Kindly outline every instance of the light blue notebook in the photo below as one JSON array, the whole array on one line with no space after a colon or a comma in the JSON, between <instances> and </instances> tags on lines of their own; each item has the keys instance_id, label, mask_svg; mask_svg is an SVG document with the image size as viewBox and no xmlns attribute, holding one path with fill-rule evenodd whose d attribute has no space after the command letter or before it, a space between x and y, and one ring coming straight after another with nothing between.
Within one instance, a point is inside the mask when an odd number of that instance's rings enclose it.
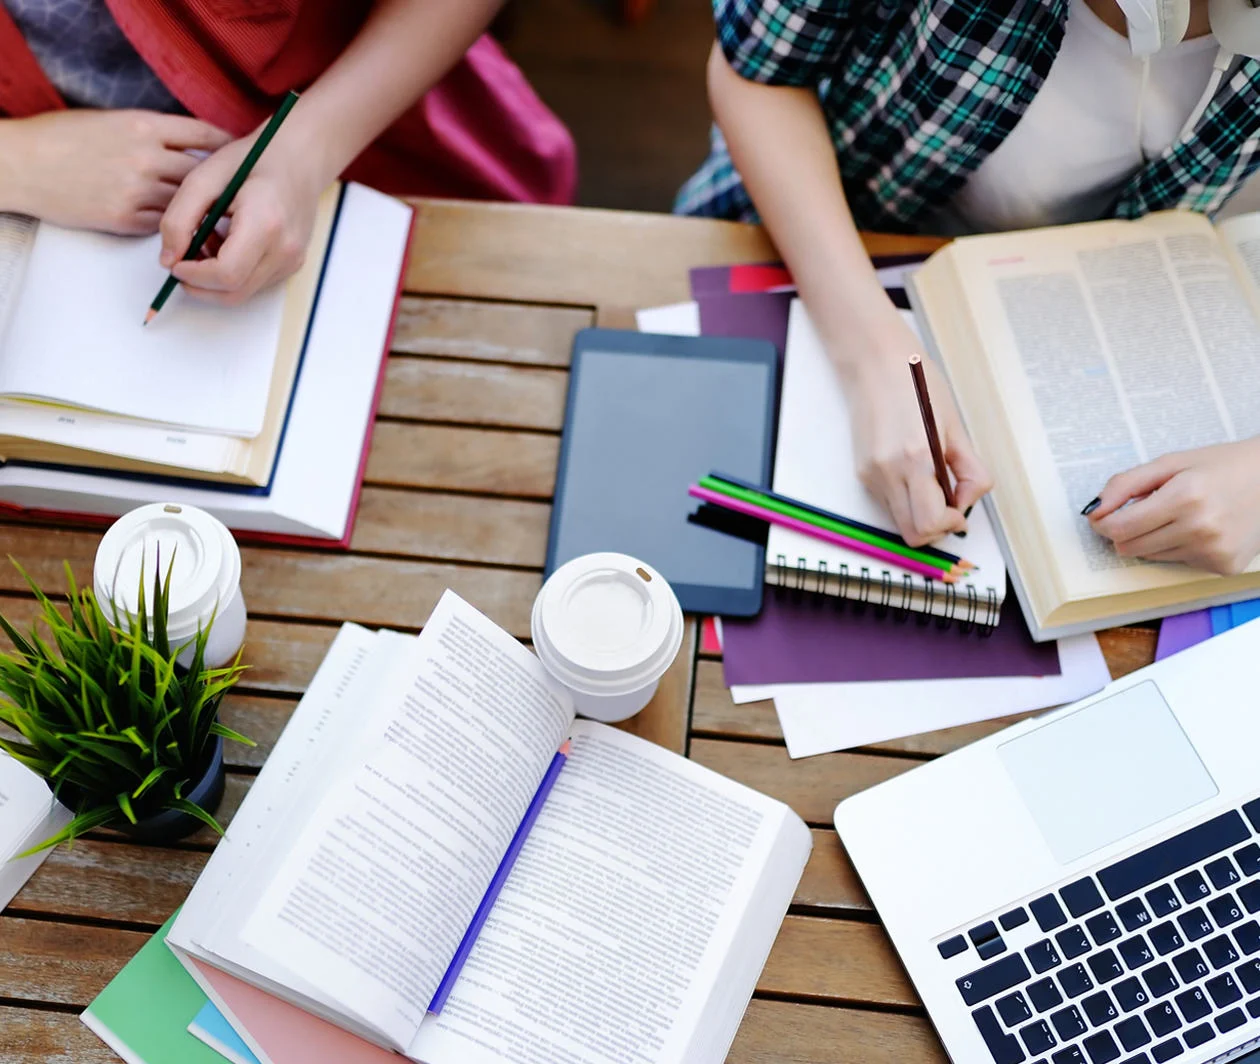
<instances>
[{"instance_id":1,"label":"light blue notebook","mask_svg":"<svg viewBox=\"0 0 1260 1064\"><path fill-rule=\"evenodd\" d=\"M188 1031L197 1038L234 1064L260 1064L259 1060L236 1031L212 1002L208 1000L189 1025Z\"/></svg>"}]
</instances>

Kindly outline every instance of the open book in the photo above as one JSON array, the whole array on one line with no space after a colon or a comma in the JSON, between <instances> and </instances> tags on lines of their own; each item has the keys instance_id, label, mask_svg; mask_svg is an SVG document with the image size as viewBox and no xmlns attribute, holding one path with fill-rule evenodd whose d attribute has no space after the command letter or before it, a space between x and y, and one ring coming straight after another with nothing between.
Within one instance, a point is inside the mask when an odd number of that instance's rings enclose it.
<instances>
[{"instance_id":1,"label":"open book","mask_svg":"<svg viewBox=\"0 0 1260 1064\"><path fill-rule=\"evenodd\" d=\"M1181 565L1120 558L1079 513L1113 474L1173 452L1260 435L1260 214L1238 217L1215 227L1199 213L1161 212L1137 221L1106 221L1032 231L961 238L935 254L911 279L911 299L951 381L969 431L996 481L988 503L996 516L1024 614L1036 639L1047 639L1255 596L1260 587L1260 558L1242 576L1220 577Z\"/></svg>"},{"instance_id":2,"label":"open book","mask_svg":"<svg viewBox=\"0 0 1260 1064\"><path fill-rule=\"evenodd\" d=\"M10 902L52 850L46 850L24 857L17 857L54 835L71 820L71 812L52 798L51 792L44 780L12 757L0 752L0 911Z\"/></svg>"},{"instance_id":3,"label":"open book","mask_svg":"<svg viewBox=\"0 0 1260 1064\"><path fill-rule=\"evenodd\" d=\"M588 1064L628 1060L701 1064L723 1061L808 858L811 833L789 808L654 745L604 725L575 720L572 703L528 650L448 590L418 638L345 626L170 932L168 941L230 1021L233 1010L197 966L202 961L377 1044L425 1064L517 1062ZM242 1025L239 1031L262 1060L270 1058ZM557 776L550 772L566 740L570 750Z\"/></svg>"},{"instance_id":4,"label":"open book","mask_svg":"<svg viewBox=\"0 0 1260 1064\"><path fill-rule=\"evenodd\" d=\"M178 295L152 324L144 326L144 311L167 275L158 265L160 237L131 238L64 229L21 216L0 214L0 459L258 485L267 484L274 466L340 200L341 186L332 186L321 197L312 239L302 268L284 284L261 293L239 308L220 308Z\"/></svg>"}]
</instances>

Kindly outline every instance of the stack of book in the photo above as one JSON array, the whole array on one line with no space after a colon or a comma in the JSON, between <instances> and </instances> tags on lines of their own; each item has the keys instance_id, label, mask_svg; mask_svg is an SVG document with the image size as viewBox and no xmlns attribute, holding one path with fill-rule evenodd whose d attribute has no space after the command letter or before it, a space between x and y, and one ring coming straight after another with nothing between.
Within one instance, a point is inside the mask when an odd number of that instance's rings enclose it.
<instances>
[{"instance_id":1,"label":"stack of book","mask_svg":"<svg viewBox=\"0 0 1260 1064\"><path fill-rule=\"evenodd\" d=\"M425 1064L501 1064L505 1061L672 1064L719 1064L725 1058L812 850L811 831L788 807L664 749L609 726L575 718L573 702L530 651L449 591L417 637L345 625L181 911L84 1013L83 1021L130 1062L238 1060L275 1064L387 1064L399 1054Z\"/></svg>"},{"instance_id":2,"label":"stack of book","mask_svg":"<svg viewBox=\"0 0 1260 1064\"><path fill-rule=\"evenodd\" d=\"M322 196L304 266L286 282L236 308L219 308L177 296L148 327L143 312L166 276L158 265L158 237L140 240L72 231L11 214L0 218L0 505L37 514L109 519L147 502L176 501L203 507L242 535L348 543L410 236L412 212L407 205L358 185L336 185Z\"/></svg>"}]
</instances>

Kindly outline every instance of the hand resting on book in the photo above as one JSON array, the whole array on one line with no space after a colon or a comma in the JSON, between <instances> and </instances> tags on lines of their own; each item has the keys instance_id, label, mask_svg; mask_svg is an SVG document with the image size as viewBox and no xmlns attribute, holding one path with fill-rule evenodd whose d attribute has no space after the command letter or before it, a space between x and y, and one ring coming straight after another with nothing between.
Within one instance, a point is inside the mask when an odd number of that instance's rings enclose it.
<instances>
[{"instance_id":1,"label":"hand resting on book","mask_svg":"<svg viewBox=\"0 0 1260 1064\"><path fill-rule=\"evenodd\" d=\"M1112 540L1119 555L1158 561L1179 562L1225 575L1242 573L1260 552L1260 437L1237 442L1172 453L1110 478L1100 497L1101 503L1088 517L1096 532Z\"/></svg>"},{"instance_id":2,"label":"hand resting on book","mask_svg":"<svg viewBox=\"0 0 1260 1064\"><path fill-rule=\"evenodd\" d=\"M25 214L68 228L80 228L126 235L148 235L157 231L163 213L183 180L199 162L189 151L214 151L231 141L229 134L195 118L138 110L99 111L72 108L21 119L0 120L0 211Z\"/></svg>"}]
</instances>

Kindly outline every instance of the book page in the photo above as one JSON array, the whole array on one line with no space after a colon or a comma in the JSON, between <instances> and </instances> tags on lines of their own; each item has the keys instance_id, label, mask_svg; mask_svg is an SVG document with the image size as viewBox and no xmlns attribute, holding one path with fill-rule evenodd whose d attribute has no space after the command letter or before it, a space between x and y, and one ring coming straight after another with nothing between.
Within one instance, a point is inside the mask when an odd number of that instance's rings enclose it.
<instances>
[{"instance_id":1,"label":"book page","mask_svg":"<svg viewBox=\"0 0 1260 1064\"><path fill-rule=\"evenodd\" d=\"M18 301L24 276L39 225L36 219L23 215L0 213L0 352L2 352L8 325Z\"/></svg>"},{"instance_id":2,"label":"book page","mask_svg":"<svg viewBox=\"0 0 1260 1064\"><path fill-rule=\"evenodd\" d=\"M290 968L401 1049L411 1040L544 774L573 720L572 702L552 684L534 654L448 590L414 643L399 686L380 695L381 708L365 720L362 740L346 750L347 770L329 782L276 876L245 923L242 940Z\"/></svg>"},{"instance_id":3,"label":"book page","mask_svg":"<svg viewBox=\"0 0 1260 1064\"><path fill-rule=\"evenodd\" d=\"M580 721L574 726L571 754L441 1015L429 1017L407 1055L426 1064L619 1064L626 1061L704 1063L686 1052L719 973L746 926L749 904L787 817L802 836L798 859L802 868L809 849L809 832L785 807L652 744L603 725ZM744 988L728 985L721 992L735 998Z\"/></svg>"},{"instance_id":4,"label":"book page","mask_svg":"<svg viewBox=\"0 0 1260 1064\"><path fill-rule=\"evenodd\" d=\"M0 394L16 398L34 398L205 431L252 438L262 430L280 337L287 284L275 285L237 308L224 308L197 301L178 290L152 324L144 326L144 314L168 275L158 264L161 237L133 238L69 230L43 223L30 255L20 302L14 311L0 355Z\"/></svg>"},{"instance_id":5,"label":"book page","mask_svg":"<svg viewBox=\"0 0 1260 1064\"><path fill-rule=\"evenodd\" d=\"M1139 223L1109 222L958 241L950 251L990 361L1003 409L988 414L1006 419L1029 483L1036 486L1039 516L1076 595L1118 593L1198 578L1191 570L1123 559L1077 515L1112 475L1171 452L1235 440L1260 429L1260 401L1248 365L1260 326L1210 224L1201 216L1178 212L1150 216Z\"/></svg>"}]
</instances>

